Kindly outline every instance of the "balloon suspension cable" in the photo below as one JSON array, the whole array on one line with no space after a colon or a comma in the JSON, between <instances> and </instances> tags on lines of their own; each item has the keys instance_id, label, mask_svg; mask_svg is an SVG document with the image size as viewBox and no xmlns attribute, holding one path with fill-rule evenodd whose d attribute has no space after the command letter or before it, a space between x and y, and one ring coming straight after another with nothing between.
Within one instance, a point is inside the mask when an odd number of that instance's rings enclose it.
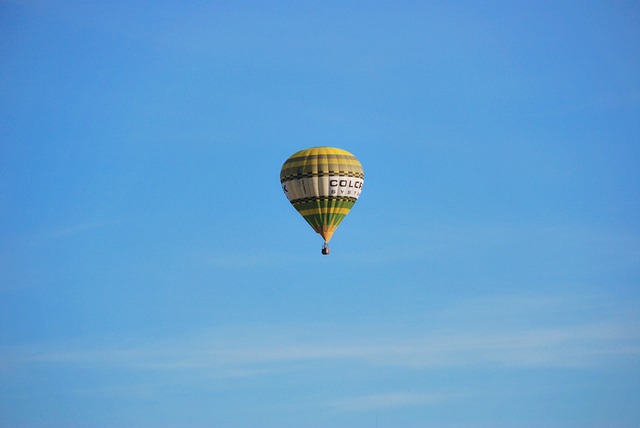
<instances>
[{"instance_id":1,"label":"balloon suspension cable","mask_svg":"<svg viewBox=\"0 0 640 428\"><path fill-rule=\"evenodd\" d=\"M329 255L330 253L329 246L328 248L327 242L324 242L322 249L322 254L325 255Z\"/></svg>"}]
</instances>

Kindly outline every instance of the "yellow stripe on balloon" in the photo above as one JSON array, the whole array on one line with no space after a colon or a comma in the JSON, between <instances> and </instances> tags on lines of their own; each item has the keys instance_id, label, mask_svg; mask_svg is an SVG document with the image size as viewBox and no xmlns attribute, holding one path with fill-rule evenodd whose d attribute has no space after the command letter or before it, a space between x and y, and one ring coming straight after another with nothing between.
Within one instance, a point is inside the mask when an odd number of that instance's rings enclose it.
<instances>
[{"instance_id":1,"label":"yellow stripe on balloon","mask_svg":"<svg viewBox=\"0 0 640 428\"><path fill-rule=\"evenodd\" d=\"M299 213L304 216L310 215L325 214L343 214L345 215L349 213L350 209L342 208L313 208L315 209L300 210Z\"/></svg>"}]
</instances>

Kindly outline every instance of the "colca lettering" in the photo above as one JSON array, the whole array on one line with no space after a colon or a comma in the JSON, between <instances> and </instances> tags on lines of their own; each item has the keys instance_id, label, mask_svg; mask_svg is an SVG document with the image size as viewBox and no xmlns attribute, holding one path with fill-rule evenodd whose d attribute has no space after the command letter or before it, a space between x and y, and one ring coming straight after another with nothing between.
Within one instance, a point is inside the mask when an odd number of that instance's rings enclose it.
<instances>
[{"instance_id":1,"label":"colca lettering","mask_svg":"<svg viewBox=\"0 0 640 428\"><path fill-rule=\"evenodd\" d=\"M363 181L358 179L329 179L330 195L336 195L341 196L345 195L357 197L359 196L363 185Z\"/></svg>"},{"instance_id":2,"label":"colca lettering","mask_svg":"<svg viewBox=\"0 0 640 428\"><path fill-rule=\"evenodd\" d=\"M333 179L329 181L330 188L331 187L346 187L350 188L361 189L362 187L363 182L360 180L353 180L349 179L349 180L342 179L342 180Z\"/></svg>"}]
</instances>

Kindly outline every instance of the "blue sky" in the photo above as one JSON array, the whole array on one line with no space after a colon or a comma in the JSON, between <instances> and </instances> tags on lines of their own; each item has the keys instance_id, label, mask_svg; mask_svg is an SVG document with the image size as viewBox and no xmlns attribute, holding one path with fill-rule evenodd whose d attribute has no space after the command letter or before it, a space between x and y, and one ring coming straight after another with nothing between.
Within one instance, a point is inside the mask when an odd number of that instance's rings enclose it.
<instances>
[{"instance_id":1,"label":"blue sky","mask_svg":"<svg viewBox=\"0 0 640 428\"><path fill-rule=\"evenodd\" d=\"M0 8L0 425L15 427L610 427L637 427L640 423L640 9L634 1L446 2L149 2L7 1ZM332 239L332 256L320 256L321 240L287 202L279 183L280 166L295 151L318 145L337 146L357 155L365 169L363 194Z\"/></svg>"}]
</instances>

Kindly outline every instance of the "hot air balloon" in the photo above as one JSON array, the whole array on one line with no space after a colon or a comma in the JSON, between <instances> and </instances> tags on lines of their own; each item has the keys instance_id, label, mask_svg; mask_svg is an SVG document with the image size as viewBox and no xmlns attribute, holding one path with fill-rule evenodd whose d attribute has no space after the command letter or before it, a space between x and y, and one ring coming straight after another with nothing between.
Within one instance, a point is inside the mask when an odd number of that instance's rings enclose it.
<instances>
[{"instance_id":1,"label":"hot air balloon","mask_svg":"<svg viewBox=\"0 0 640 428\"><path fill-rule=\"evenodd\" d=\"M329 251L328 244L337 227L351 209L361 193L364 181L364 172L361 164L355 156L349 152L338 148L328 147L314 147L297 152L289 157L283 165L280 174L280 179L283 191L292 205L324 240L321 254L328 255Z\"/></svg>"}]
</instances>

